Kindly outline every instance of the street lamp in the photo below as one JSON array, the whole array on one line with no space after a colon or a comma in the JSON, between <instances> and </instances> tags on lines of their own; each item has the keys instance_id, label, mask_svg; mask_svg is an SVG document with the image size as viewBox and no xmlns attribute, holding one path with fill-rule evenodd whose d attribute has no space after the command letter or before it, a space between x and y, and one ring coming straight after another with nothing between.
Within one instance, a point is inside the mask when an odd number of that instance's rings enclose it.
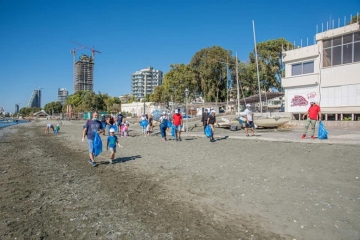
<instances>
[{"instance_id":1,"label":"street lamp","mask_svg":"<svg viewBox=\"0 0 360 240\"><path fill-rule=\"evenodd\" d=\"M186 101L186 132L188 132L188 118L187 114L188 114L187 106L188 102L188 97L189 91L186 87L185 91Z\"/></svg>"}]
</instances>

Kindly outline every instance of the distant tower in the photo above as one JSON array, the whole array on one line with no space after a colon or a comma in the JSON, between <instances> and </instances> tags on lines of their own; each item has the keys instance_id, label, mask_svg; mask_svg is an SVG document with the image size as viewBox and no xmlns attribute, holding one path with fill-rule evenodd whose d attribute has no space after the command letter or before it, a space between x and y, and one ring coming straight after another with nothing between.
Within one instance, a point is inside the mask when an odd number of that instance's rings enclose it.
<instances>
[{"instance_id":1,"label":"distant tower","mask_svg":"<svg viewBox=\"0 0 360 240\"><path fill-rule=\"evenodd\" d=\"M75 75L74 92L81 90L84 90L93 91L93 81L94 63L93 58L83 54L75 64Z\"/></svg>"},{"instance_id":2,"label":"distant tower","mask_svg":"<svg viewBox=\"0 0 360 240\"><path fill-rule=\"evenodd\" d=\"M58 101L61 102L62 105L64 106L66 104L66 100L68 95L68 92L66 88L59 88L58 91Z\"/></svg>"},{"instance_id":3,"label":"distant tower","mask_svg":"<svg viewBox=\"0 0 360 240\"><path fill-rule=\"evenodd\" d=\"M156 86L158 86L162 85L163 73L162 71L153 69L154 68L150 66L150 67L143 69L132 74L132 93L135 97L137 99L146 97L146 95L151 94L153 93Z\"/></svg>"},{"instance_id":4,"label":"distant tower","mask_svg":"<svg viewBox=\"0 0 360 240\"><path fill-rule=\"evenodd\" d=\"M33 92L30 99L28 103L28 107L32 108L36 107L37 108L41 108L41 90L39 89L37 90L33 90Z\"/></svg>"},{"instance_id":5,"label":"distant tower","mask_svg":"<svg viewBox=\"0 0 360 240\"><path fill-rule=\"evenodd\" d=\"M15 104L15 114L19 113L19 104Z\"/></svg>"}]
</instances>

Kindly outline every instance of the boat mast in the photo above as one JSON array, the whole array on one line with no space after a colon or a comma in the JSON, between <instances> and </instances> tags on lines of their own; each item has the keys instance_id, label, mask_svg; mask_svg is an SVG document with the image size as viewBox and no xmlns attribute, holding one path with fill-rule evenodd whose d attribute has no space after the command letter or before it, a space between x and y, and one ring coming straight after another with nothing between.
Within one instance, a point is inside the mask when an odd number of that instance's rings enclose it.
<instances>
[{"instance_id":1,"label":"boat mast","mask_svg":"<svg viewBox=\"0 0 360 240\"><path fill-rule=\"evenodd\" d=\"M236 55L236 73L237 89L237 97L238 113L240 117L240 103L239 88L239 83L238 68L238 63L237 52Z\"/></svg>"},{"instance_id":2,"label":"boat mast","mask_svg":"<svg viewBox=\"0 0 360 240\"><path fill-rule=\"evenodd\" d=\"M253 28L254 41L255 49L256 64L257 70L258 87L259 91L259 94L260 108L262 114L262 108L261 91L260 86L259 73L258 60L257 53L256 38L255 33L255 29L254 20L252 20Z\"/></svg>"}]
</instances>

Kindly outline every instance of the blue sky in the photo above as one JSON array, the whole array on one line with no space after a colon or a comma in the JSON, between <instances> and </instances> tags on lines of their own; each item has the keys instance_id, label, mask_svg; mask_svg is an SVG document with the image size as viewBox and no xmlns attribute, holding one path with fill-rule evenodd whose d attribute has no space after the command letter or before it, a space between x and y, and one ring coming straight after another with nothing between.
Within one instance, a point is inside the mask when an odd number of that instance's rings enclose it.
<instances>
[{"instance_id":1,"label":"blue sky","mask_svg":"<svg viewBox=\"0 0 360 240\"><path fill-rule=\"evenodd\" d=\"M217 45L237 53L241 61L246 61L249 53L253 49L252 20L255 20L257 42L283 37L299 46L301 38L305 46L307 37L312 45L317 25L325 24L330 19L341 19L342 26L346 15L347 21L360 10L360 0L334 1L284 1L274 0L270 1L216 0L128 0L124 1L106 0L64 0L60 1L50 0L0 0L0 104L7 112L14 112L14 105L20 102L20 108L26 106L34 89L42 87L42 107L49 102L57 100L57 89L65 87L73 94L72 77L72 57L70 50L80 47L69 41L71 40L99 50L101 54L95 55L95 65L94 88L95 92L107 93L111 96L117 96L131 92L131 73L146 67L151 66L166 73L171 63L188 63L196 52L204 48ZM77 56L82 53L91 54L90 50L79 50Z\"/></svg>"}]
</instances>

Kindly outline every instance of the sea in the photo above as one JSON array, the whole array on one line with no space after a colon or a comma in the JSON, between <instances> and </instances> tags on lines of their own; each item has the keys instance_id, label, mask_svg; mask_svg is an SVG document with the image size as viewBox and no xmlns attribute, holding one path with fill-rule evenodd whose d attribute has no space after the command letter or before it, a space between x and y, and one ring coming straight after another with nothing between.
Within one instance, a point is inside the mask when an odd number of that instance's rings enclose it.
<instances>
[{"instance_id":1,"label":"sea","mask_svg":"<svg viewBox=\"0 0 360 240\"><path fill-rule=\"evenodd\" d=\"M18 120L18 122L15 122L15 120L13 121L8 122L7 120L0 120L0 129L3 128L14 125L28 122L30 121L22 120Z\"/></svg>"}]
</instances>

